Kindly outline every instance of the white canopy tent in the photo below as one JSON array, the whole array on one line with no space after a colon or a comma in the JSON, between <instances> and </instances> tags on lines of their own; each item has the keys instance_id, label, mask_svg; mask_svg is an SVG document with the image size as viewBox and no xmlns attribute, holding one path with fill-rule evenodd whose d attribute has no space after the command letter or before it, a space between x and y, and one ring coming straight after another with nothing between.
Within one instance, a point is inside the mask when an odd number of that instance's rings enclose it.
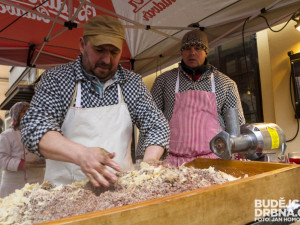
<instances>
[{"instance_id":1,"label":"white canopy tent","mask_svg":"<svg viewBox=\"0 0 300 225\"><path fill-rule=\"evenodd\" d=\"M129 0L125 1L115 0L22 0L0 0L0 64L5 65L24 66L42 68L49 68L75 59L79 53L78 46L79 38L82 34L82 28L87 19L98 14L107 14L120 18L126 29L126 43L123 50L122 64L145 76L155 71L158 67L163 68L179 60L180 56L179 47L182 36L189 30L198 27L206 32L208 36L210 47L215 47L232 39L253 33L271 26L297 19L300 15L300 0L212 0L208 1L200 0Z\"/></svg>"}]
</instances>

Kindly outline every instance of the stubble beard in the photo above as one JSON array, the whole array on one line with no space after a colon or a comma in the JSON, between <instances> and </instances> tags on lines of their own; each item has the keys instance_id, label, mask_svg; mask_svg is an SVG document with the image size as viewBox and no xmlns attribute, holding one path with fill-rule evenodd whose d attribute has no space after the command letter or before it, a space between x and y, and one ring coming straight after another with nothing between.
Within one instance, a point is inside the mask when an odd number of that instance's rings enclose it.
<instances>
[{"instance_id":1,"label":"stubble beard","mask_svg":"<svg viewBox=\"0 0 300 225\"><path fill-rule=\"evenodd\" d=\"M96 63L93 67L87 57L82 57L82 65L86 72L97 77L99 80L100 81L106 81L112 78L115 74L117 70L117 68L113 69L111 64L106 64L102 62ZM106 71L99 71L99 66L102 67L109 69Z\"/></svg>"}]
</instances>

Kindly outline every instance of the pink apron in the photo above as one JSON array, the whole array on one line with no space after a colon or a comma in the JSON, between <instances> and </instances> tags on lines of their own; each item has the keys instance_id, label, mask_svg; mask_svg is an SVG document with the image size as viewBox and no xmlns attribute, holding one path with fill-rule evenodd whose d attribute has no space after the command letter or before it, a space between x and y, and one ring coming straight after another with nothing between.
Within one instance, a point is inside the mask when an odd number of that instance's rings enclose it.
<instances>
[{"instance_id":1,"label":"pink apron","mask_svg":"<svg viewBox=\"0 0 300 225\"><path fill-rule=\"evenodd\" d=\"M219 125L215 92L215 83L213 73L211 76L212 92L201 91L197 90L190 90L180 93L179 92L179 71L178 74L175 90L175 103L171 120L169 122L171 134L170 135L170 147L169 154L165 161L174 166L179 166L184 163L191 161L196 158L219 158L210 150L209 143L212 138L222 130L221 126Z\"/></svg>"}]
</instances>

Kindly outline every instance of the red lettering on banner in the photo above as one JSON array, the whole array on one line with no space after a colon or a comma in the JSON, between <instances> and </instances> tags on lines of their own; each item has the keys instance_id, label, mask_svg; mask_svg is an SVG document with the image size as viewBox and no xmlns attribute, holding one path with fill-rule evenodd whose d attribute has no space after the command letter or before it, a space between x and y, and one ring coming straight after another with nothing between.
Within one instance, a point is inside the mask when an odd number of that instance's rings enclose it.
<instances>
[{"instance_id":1,"label":"red lettering on banner","mask_svg":"<svg viewBox=\"0 0 300 225\"><path fill-rule=\"evenodd\" d=\"M133 12L136 13L143 8L144 8L143 14L143 18L145 21L149 21L150 19L154 17L159 13L160 13L173 4L177 0L167 0L155 1L151 0L146 1L142 0L130 0L128 3L134 7ZM145 10L145 6L149 4L151 1L152 5L149 8Z\"/></svg>"},{"instance_id":2,"label":"red lettering on banner","mask_svg":"<svg viewBox=\"0 0 300 225\"><path fill-rule=\"evenodd\" d=\"M53 15L57 15L63 2L63 0L49 0L49 1L42 5L36 9L39 12L48 16ZM77 22L85 23L88 19L88 18L96 15L96 11L95 8L88 5L83 5L77 16L76 21ZM4 4L0 4L0 13L4 13L3 14L7 13L14 16L20 16L25 13L27 12L17 7ZM29 8L33 8L38 5L44 2L44 0L10 0L14 3L21 5L23 5ZM49 24L50 20L42 17L30 12L26 13L23 17L34 20L41 21L42 21ZM68 4L66 4L61 12L60 17L59 15L60 18L65 20L69 20L69 13ZM75 13L77 10L76 6L72 8L71 12ZM91 2L91 0L87 0L87 2Z\"/></svg>"},{"instance_id":3,"label":"red lettering on banner","mask_svg":"<svg viewBox=\"0 0 300 225\"><path fill-rule=\"evenodd\" d=\"M136 13L150 2L152 1L150 0L145 0L147 1L141 0L130 0L128 3L134 7L133 12Z\"/></svg>"}]
</instances>

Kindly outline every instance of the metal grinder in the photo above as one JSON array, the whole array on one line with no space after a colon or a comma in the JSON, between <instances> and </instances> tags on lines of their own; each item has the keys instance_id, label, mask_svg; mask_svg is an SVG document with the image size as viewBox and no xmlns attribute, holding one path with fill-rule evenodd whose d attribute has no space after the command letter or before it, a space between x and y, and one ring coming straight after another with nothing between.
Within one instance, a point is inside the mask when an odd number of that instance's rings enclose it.
<instances>
[{"instance_id":1,"label":"metal grinder","mask_svg":"<svg viewBox=\"0 0 300 225\"><path fill-rule=\"evenodd\" d=\"M213 152L222 159L226 160L230 160L233 153L244 153L247 159L255 160L257 158L262 155L265 156L272 156L273 160L271 161L283 161L285 157L286 143L286 138L284 133L281 128L277 125L273 123L267 123L245 124L240 127L239 122L238 115L236 107L231 109L228 109L225 115L225 120L226 126L225 130L217 134L210 142L210 148L212 152Z\"/></svg>"}]
</instances>

